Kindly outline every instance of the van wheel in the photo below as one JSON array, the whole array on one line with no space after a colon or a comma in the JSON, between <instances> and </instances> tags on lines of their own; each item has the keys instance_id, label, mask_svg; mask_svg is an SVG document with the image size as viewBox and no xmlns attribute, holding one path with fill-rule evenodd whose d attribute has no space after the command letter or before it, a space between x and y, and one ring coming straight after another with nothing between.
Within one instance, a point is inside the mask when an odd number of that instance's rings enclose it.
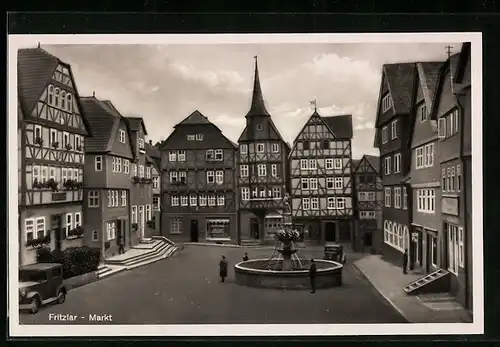
<instances>
[{"instance_id":1,"label":"van wheel","mask_svg":"<svg viewBox=\"0 0 500 347\"><path fill-rule=\"evenodd\" d=\"M31 300L30 305L30 313L35 314L38 312L40 305L39 299L36 297L35 297Z\"/></svg>"},{"instance_id":2,"label":"van wheel","mask_svg":"<svg viewBox=\"0 0 500 347\"><path fill-rule=\"evenodd\" d=\"M65 300L66 295L63 290L61 290L58 293L57 298L57 302L58 304L62 304L66 301Z\"/></svg>"}]
</instances>

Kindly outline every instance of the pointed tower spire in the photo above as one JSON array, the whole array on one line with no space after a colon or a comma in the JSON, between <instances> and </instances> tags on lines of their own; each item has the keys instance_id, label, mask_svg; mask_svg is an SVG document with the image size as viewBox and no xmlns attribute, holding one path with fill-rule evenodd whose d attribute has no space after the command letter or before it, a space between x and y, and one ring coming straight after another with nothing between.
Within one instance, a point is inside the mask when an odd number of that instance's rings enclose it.
<instances>
[{"instance_id":1,"label":"pointed tower spire","mask_svg":"<svg viewBox=\"0 0 500 347\"><path fill-rule=\"evenodd\" d=\"M258 69L258 65L257 56L254 56L255 62L255 68L254 85L251 105L250 109L246 116L246 117L255 116L271 116L268 112L265 107L260 84Z\"/></svg>"}]
</instances>

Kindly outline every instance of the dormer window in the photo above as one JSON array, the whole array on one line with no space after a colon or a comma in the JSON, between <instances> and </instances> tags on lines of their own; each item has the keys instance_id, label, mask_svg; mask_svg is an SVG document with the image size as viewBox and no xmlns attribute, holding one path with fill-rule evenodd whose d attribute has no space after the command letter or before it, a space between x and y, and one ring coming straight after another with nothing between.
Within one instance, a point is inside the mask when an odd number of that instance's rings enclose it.
<instances>
[{"instance_id":1,"label":"dormer window","mask_svg":"<svg viewBox=\"0 0 500 347\"><path fill-rule=\"evenodd\" d=\"M126 136L125 131L120 129L119 132L119 140L121 143L125 143L126 141Z\"/></svg>"},{"instance_id":2,"label":"dormer window","mask_svg":"<svg viewBox=\"0 0 500 347\"><path fill-rule=\"evenodd\" d=\"M425 104L422 104L419 110L421 122L423 122L427 120L427 114L428 116L427 109L427 108Z\"/></svg>"},{"instance_id":3,"label":"dormer window","mask_svg":"<svg viewBox=\"0 0 500 347\"><path fill-rule=\"evenodd\" d=\"M257 124L256 129L259 131L261 131L263 128L262 124Z\"/></svg>"},{"instance_id":4,"label":"dormer window","mask_svg":"<svg viewBox=\"0 0 500 347\"><path fill-rule=\"evenodd\" d=\"M196 141L203 141L203 134L196 134Z\"/></svg>"},{"instance_id":5,"label":"dormer window","mask_svg":"<svg viewBox=\"0 0 500 347\"><path fill-rule=\"evenodd\" d=\"M195 139L195 135L191 134L188 134L187 136L187 140L190 141L194 141Z\"/></svg>"},{"instance_id":6,"label":"dormer window","mask_svg":"<svg viewBox=\"0 0 500 347\"><path fill-rule=\"evenodd\" d=\"M387 94L382 100L382 112L386 112L388 110L392 107L392 103L391 101L390 94Z\"/></svg>"},{"instance_id":7,"label":"dormer window","mask_svg":"<svg viewBox=\"0 0 500 347\"><path fill-rule=\"evenodd\" d=\"M145 151L144 150L144 139L140 138L138 140L138 144L139 150Z\"/></svg>"}]
</instances>

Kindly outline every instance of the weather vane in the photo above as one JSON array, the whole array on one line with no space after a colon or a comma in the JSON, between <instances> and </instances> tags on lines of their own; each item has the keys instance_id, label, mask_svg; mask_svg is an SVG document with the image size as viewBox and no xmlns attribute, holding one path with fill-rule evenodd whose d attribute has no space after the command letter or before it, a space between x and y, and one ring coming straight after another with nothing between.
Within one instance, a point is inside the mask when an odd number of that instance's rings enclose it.
<instances>
[{"instance_id":1,"label":"weather vane","mask_svg":"<svg viewBox=\"0 0 500 347\"><path fill-rule=\"evenodd\" d=\"M316 111L317 109L317 102L315 98L314 100L310 101L310 104L314 106L314 110Z\"/></svg>"}]
</instances>

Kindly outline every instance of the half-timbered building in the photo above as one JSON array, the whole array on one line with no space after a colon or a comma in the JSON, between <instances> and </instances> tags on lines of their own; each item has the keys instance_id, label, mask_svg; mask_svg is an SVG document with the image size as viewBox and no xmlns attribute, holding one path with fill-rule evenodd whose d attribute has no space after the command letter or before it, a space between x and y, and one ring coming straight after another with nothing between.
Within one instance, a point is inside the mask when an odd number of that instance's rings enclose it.
<instances>
[{"instance_id":1,"label":"half-timbered building","mask_svg":"<svg viewBox=\"0 0 500 347\"><path fill-rule=\"evenodd\" d=\"M242 243L259 243L269 240L274 240L275 234L282 226L282 217L279 212L283 207L283 199L288 190L288 158L290 147L283 139L265 106L260 84L257 61L256 57L253 93L250 109L246 115L246 125L238 140L239 150L237 161L237 167L239 198L239 222Z\"/></svg>"},{"instance_id":2,"label":"half-timbered building","mask_svg":"<svg viewBox=\"0 0 500 347\"><path fill-rule=\"evenodd\" d=\"M374 253L380 253L383 242L382 214L383 200L383 193L382 180L380 174L380 160L378 156L368 155L364 155L353 168L353 173L355 185L355 199L356 203L355 208L355 235L353 244L355 251L362 252L368 250Z\"/></svg>"},{"instance_id":3,"label":"half-timbered building","mask_svg":"<svg viewBox=\"0 0 500 347\"><path fill-rule=\"evenodd\" d=\"M439 151L437 133L437 122L430 117L430 112L432 108L439 71L443 62L426 62L424 63L416 63L417 72L414 91L412 98L411 123L410 135L408 139L408 145L412 151L410 178L412 190L412 223L410 229L411 235L415 242L410 243L409 252L414 255L414 271L428 273L436 270L442 266L441 257L443 238L440 232L440 207L438 203L440 199L440 180Z\"/></svg>"},{"instance_id":4,"label":"half-timbered building","mask_svg":"<svg viewBox=\"0 0 500 347\"><path fill-rule=\"evenodd\" d=\"M38 47L33 49L22 49L18 51L18 84L19 120L18 124L19 196L19 263L22 265L36 262L36 247L44 244L59 250L69 247L82 245L83 216L82 211L85 137L90 136L90 129L80 103L80 99L70 65Z\"/></svg>"},{"instance_id":5,"label":"half-timbered building","mask_svg":"<svg viewBox=\"0 0 500 347\"><path fill-rule=\"evenodd\" d=\"M224 136L219 128L197 110L175 126L173 131L160 147L161 159L161 200L162 230L167 237L175 241L197 242L202 241L224 243L237 243L239 239L238 235L235 169L236 145Z\"/></svg>"},{"instance_id":6,"label":"half-timbered building","mask_svg":"<svg viewBox=\"0 0 500 347\"><path fill-rule=\"evenodd\" d=\"M328 242L351 242L353 238L354 221L353 204L352 167L351 142L353 136L352 115L342 115L331 117L321 117L315 110L295 139L289 158L290 162L290 186L292 202L292 212L294 223L303 227L305 242L323 243Z\"/></svg>"},{"instance_id":7,"label":"half-timbered building","mask_svg":"<svg viewBox=\"0 0 500 347\"><path fill-rule=\"evenodd\" d=\"M376 120L375 147L379 148L380 154L382 182L384 189L383 223L384 237L384 243L382 247L382 252L385 258L393 261L399 265L401 261L404 250L410 246L410 235L409 230L412 218L411 193L411 187L409 183L409 176L411 161L411 150L408 145L408 140L410 133L410 121L411 99L416 73L415 63L400 63L396 64L387 64L383 66ZM410 267L412 267L415 260L415 252L410 254Z\"/></svg>"},{"instance_id":8,"label":"half-timbered building","mask_svg":"<svg viewBox=\"0 0 500 347\"><path fill-rule=\"evenodd\" d=\"M473 236L472 221L472 174L471 161L472 156L471 113L471 48L470 43L464 43L460 52L450 57L441 69L433 107L431 117L438 121L438 143L440 155L439 159L441 175L441 226L444 237L444 257L442 267L451 272L450 290L460 303L468 309L472 309L473 286L472 279L472 240Z\"/></svg>"},{"instance_id":9,"label":"half-timbered building","mask_svg":"<svg viewBox=\"0 0 500 347\"><path fill-rule=\"evenodd\" d=\"M120 240L123 240L125 251L137 243L137 238L131 226L130 210L131 166L135 158L131 141L131 133L126 120L108 100L99 100L94 96L82 98L82 105L88 118L94 136L87 140L85 151L85 180L84 219L86 227L84 238L85 245L94 248L99 248L104 259L118 254Z\"/></svg>"},{"instance_id":10,"label":"half-timbered building","mask_svg":"<svg viewBox=\"0 0 500 347\"><path fill-rule=\"evenodd\" d=\"M130 179L132 183L130 194L132 228L135 232L137 242L145 238L149 238L156 234L154 224L152 211L153 195L153 177L152 177L155 161L146 153L147 131L143 118L137 117L126 117L130 131L131 142L135 160L131 165Z\"/></svg>"}]
</instances>

